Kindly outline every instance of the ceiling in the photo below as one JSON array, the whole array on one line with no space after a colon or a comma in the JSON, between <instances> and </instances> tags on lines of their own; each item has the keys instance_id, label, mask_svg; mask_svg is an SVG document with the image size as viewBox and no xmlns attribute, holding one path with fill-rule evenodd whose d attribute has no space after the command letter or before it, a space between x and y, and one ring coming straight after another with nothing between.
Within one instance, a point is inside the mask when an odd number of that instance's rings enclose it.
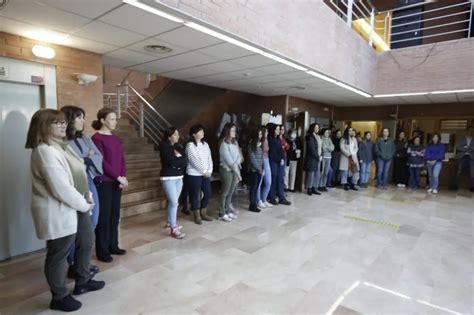
<instances>
[{"instance_id":1,"label":"ceiling","mask_svg":"<svg viewBox=\"0 0 474 315\"><path fill-rule=\"evenodd\" d=\"M386 98L367 98L328 82L268 58L190 28L126 4L119 0L86 0L76 1L54 0L11 0L0 12L0 30L10 33L71 47L103 54L105 64L202 84L267 96L280 95L289 95L328 104L342 106L381 105L390 104L420 104L462 102L473 101L474 93L429 95ZM160 45L172 48L171 52L163 54L152 53L144 50L146 45Z\"/></svg>"}]
</instances>

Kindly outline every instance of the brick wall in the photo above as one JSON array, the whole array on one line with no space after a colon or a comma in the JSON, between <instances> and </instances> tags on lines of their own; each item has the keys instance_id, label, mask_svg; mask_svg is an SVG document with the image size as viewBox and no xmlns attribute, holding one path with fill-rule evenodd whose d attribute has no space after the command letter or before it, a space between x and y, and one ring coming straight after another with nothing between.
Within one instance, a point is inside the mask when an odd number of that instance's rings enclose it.
<instances>
[{"instance_id":1,"label":"brick wall","mask_svg":"<svg viewBox=\"0 0 474 315\"><path fill-rule=\"evenodd\" d=\"M0 32L0 56L23 60L55 65L56 67L57 93L58 109L65 105L75 105L83 108L87 114L87 132L92 131L90 124L98 109L102 108L102 55L57 45L47 45L55 49L56 55L54 59L48 60L36 57L33 55L31 50L33 46L40 43L34 40L2 32ZM97 81L87 86L83 86L79 85L74 73L86 73L99 76Z\"/></svg>"}]
</instances>

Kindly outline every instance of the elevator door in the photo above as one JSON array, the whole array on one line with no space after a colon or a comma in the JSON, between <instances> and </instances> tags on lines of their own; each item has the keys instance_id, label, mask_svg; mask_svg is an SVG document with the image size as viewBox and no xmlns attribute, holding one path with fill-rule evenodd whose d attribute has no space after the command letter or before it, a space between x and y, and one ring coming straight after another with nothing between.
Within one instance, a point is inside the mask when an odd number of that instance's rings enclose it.
<instances>
[{"instance_id":1,"label":"elevator door","mask_svg":"<svg viewBox=\"0 0 474 315\"><path fill-rule=\"evenodd\" d=\"M34 85L0 81L0 183L0 261L19 255L43 248L46 244L36 238L30 207L31 199L30 150L24 149L28 127L32 116L40 107L40 86Z\"/></svg>"}]
</instances>

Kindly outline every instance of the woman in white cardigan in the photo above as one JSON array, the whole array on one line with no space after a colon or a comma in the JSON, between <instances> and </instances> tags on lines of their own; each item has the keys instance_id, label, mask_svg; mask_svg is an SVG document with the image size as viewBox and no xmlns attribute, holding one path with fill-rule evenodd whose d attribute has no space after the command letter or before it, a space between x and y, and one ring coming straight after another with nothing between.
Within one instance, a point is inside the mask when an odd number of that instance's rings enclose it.
<instances>
[{"instance_id":1,"label":"woman in white cardigan","mask_svg":"<svg viewBox=\"0 0 474 315\"><path fill-rule=\"evenodd\" d=\"M340 146L341 154L340 159L339 168L341 175L341 183L346 191L350 189L353 190L358 190L355 186L359 178L359 169L360 169L357 155L358 149L358 144L357 140L355 136L355 131L352 127L347 127L344 132L344 134L340 141ZM351 181L348 185L348 177L351 177Z\"/></svg>"},{"instance_id":2,"label":"woman in white cardigan","mask_svg":"<svg viewBox=\"0 0 474 315\"><path fill-rule=\"evenodd\" d=\"M65 311L73 311L81 308L81 303L71 296L66 286L66 277L65 270L67 257L69 249L75 240L78 227L85 233L92 233L92 241L87 244L80 244L80 248L77 252L78 271L81 275L77 279L73 294L77 295L92 291L99 290L104 287L105 282L92 280L89 274L90 255L93 243L93 233L89 211L94 207L93 203L88 202L89 196L87 177L83 161L68 144L65 139L67 123L62 112L50 109L43 109L38 111L33 115L29 128L25 147L33 150L31 155L32 191L32 211L37 237L46 240L47 251L45 265L45 275L53 296L50 305L50 309Z\"/></svg>"}]
</instances>

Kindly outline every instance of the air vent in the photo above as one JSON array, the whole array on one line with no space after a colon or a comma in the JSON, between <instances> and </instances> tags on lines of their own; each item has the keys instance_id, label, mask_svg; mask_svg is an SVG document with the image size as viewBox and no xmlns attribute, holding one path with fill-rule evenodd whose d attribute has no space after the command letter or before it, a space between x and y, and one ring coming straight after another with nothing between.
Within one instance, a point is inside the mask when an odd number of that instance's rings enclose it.
<instances>
[{"instance_id":1,"label":"air vent","mask_svg":"<svg viewBox=\"0 0 474 315\"><path fill-rule=\"evenodd\" d=\"M440 129L443 130L465 130L467 127L468 121L466 120L441 120L440 125Z\"/></svg>"},{"instance_id":2,"label":"air vent","mask_svg":"<svg viewBox=\"0 0 474 315\"><path fill-rule=\"evenodd\" d=\"M171 52L172 50L171 48L161 45L149 45L144 47L144 49L148 52L159 54L163 54Z\"/></svg>"},{"instance_id":3,"label":"air vent","mask_svg":"<svg viewBox=\"0 0 474 315\"><path fill-rule=\"evenodd\" d=\"M1 10L8 4L9 0L0 0L0 10Z\"/></svg>"}]
</instances>

